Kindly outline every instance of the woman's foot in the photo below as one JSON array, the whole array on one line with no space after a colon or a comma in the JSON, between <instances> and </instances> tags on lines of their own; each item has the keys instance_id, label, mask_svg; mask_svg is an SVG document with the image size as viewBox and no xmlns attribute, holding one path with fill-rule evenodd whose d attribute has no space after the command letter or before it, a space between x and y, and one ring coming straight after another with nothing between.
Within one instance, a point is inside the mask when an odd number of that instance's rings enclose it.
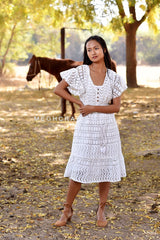
<instances>
[{"instance_id":1,"label":"woman's foot","mask_svg":"<svg viewBox=\"0 0 160 240\"><path fill-rule=\"evenodd\" d=\"M65 226L67 222L71 220L73 214L73 210L71 206L68 204L64 204L64 208L63 213L61 217L54 225L58 227Z\"/></svg>"},{"instance_id":2,"label":"woman's foot","mask_svg":"<svg viewBox=\"0 0 160 240\"><path fill-rule=\"evenodd\" d=\"M100 204L97 211L97 220L96 225L99 227L106 227L108 223L105 217L104 210L106 203L100 203Z\"/></svg>"}]
</instances>

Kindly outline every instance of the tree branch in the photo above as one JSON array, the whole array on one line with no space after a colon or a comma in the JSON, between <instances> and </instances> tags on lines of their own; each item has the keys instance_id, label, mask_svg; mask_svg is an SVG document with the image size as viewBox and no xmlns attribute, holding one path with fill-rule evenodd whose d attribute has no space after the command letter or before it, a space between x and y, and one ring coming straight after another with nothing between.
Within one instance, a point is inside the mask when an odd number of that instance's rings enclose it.
<instances>
[{"instance_id":1,"label":"tree branch","mask_svg":"<svg viewBox=\"0 0 160 240\"><path fill-rule=\"evenodd\" d=\"M126 16L125 12L123 7L122 0L116 0L117 5L119 10L119 13L122 19Z\"/></svg>"},{"instance_id":2,"label":"tree branch","mask_svg":"<svg viewBox=\"0 0 160 240\"><path fill-rule=\"evenodd\" d=\"M0 53L1 53L2 42L4 37L4 33L2 36L1 34L0 43ZM0 55L1 55L2 54L0 54Z\"/></svg>"},{"instance_id":3,"label":"tree branch","mask_svg":"<svg viewBox=\"0 0 160 240\"><path fill-rule=\"evenodd\" d=\"M4 74L3 73L3 69L5 65L6 59L6 57L8 53L10 46L12 42L13 38L15 32L16 24L14 24L12 30L11 31L11 35L7 45L7 47L2 59L1 62L2 63L0 69L0 75Z\"/></svg>"},{"instance_id":4,"label":"tree branch","mask_svg":"<svg viewBox=\"0 0 160 240\"><path fill-rule=\"evenodd\" d=\"M159 4L159 0L155 1L157 0L153 1L152 3L148 2L146 2L147 4L147 8L145 13L139 21L136 22L138 22L138 26L139 26L145 21L149 14L151 10Z\"/></svg>"},{"instance_id":5,"label":"tree branch","mask_svg":"<svg viewBox=\"0 0 160 240\"><path fill-rule=\"evenodd\" d=\"M13 39L14 33L16 26L16 24L14 24L12 30L11 31L11 35L9 40L7 46L6 50L3 56L4 59L8 53L10 45L11 45Z\"/></svg>"},{"instance_id":6,"label":"tree branch","mask_svg":"<svg viewBox=\"0 0 160 240\"><path fill-rule=\"evenodd\" d=\"M135 0L129 0L129 8L130 14L132 14L134 20L137 21L136 16L136 12L135 8L136 2Z\"/></svg>"}]
</instances>

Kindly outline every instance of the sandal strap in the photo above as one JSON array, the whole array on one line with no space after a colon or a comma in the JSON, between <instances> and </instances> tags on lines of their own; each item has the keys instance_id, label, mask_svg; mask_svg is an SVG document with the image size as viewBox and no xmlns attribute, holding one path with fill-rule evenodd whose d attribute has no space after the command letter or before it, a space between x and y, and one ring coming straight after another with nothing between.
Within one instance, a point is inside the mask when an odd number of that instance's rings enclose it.
<instances>
[{"instance_id":1,"label":"sandal strap","mask_svg":"<svg viewBox=\"0 0 160 240\"><path fill-rule=\"evenodd\" d=\"M70 204L65 203L64 206L65 208L70 209L71 209L71 214L73 214L73 211L72 206L68 205ZM65 214L67 214L65 210L63 210L64 215L67 217L67 215Z\"/></svg>"},{"instance_id":2,"label":"sandal strap","mask_svg":"<svg viewBox=\"0 0 160 240\"><path fill-rule=\"evenodd\" d=\"M101 208L105 207L106 203L107 202L101 202L99 205L100 209Z\"/></svg>"},{"instance_id":3,"label":"sandal strap","mask_svg":"<svg viewBox=\"0 0 160 240\"><path fill-rule=\"evenodd\" d=\"M66 204L65 202L64 207L68 208L72 208L72 206L67 203Z\"/></svg>"}]
</instances>

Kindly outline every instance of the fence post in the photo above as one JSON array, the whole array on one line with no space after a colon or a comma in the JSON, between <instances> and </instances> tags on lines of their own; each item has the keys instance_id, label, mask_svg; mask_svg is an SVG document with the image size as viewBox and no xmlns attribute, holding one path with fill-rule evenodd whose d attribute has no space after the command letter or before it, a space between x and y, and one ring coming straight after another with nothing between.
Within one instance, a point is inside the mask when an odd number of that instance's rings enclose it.
<instances>
[{"instance_id":1,"label":"fence post","mask_svg":"<svg viewBox=\"0 0 160 240\"><path fill-rule=\"evenodd\" d=\"M61 28L61 59L65 59L65 28Z\"/></svg>"}]
</instances>

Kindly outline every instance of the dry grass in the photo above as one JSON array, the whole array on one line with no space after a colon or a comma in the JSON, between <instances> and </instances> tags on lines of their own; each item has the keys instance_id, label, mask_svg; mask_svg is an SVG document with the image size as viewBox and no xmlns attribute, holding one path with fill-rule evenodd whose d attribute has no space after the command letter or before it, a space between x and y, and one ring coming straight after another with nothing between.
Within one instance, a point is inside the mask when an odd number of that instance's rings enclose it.
<instances>
[{"instance_id":1,"label":"dry grass","mask_svg":"<svg viewBox=\"0 0 160 240\"><path fill-rule=\"evenodd\" d=\"M63 228L57 228L52 225L59 218L67 190L68 180L63 178L64 171L70 152L73 133L75 125L75 121L63 121L51 120L47 117L56 117L60 112L59 101L59 97L55 95L51 89L38 91L30 89L26 89L22 91L3 91L0 95L0 239L5 240L19 240L23 239L28 240L62 240L66 239L81 240L103 240L159 240L160 229L159 216L160 207L159 182L160 170L159 166L160 162L160 145L159 132L160 110L160 92L155 88L139 88L135 89L127 89L122 98L122 105L120 113L116 115L120 131L123 151L125 159L127 171L127 177L122 180L119 184L112 184L106 209L106 215L108 219L108 226L106 229L102 228L97 228L95 224L96 218L96 210L98 202L98 188L97 184L84 184L73 205L74 211L72 222ZM35 116L44 117L43 120L36 120Z\"/></svg>"}]
</instances>

